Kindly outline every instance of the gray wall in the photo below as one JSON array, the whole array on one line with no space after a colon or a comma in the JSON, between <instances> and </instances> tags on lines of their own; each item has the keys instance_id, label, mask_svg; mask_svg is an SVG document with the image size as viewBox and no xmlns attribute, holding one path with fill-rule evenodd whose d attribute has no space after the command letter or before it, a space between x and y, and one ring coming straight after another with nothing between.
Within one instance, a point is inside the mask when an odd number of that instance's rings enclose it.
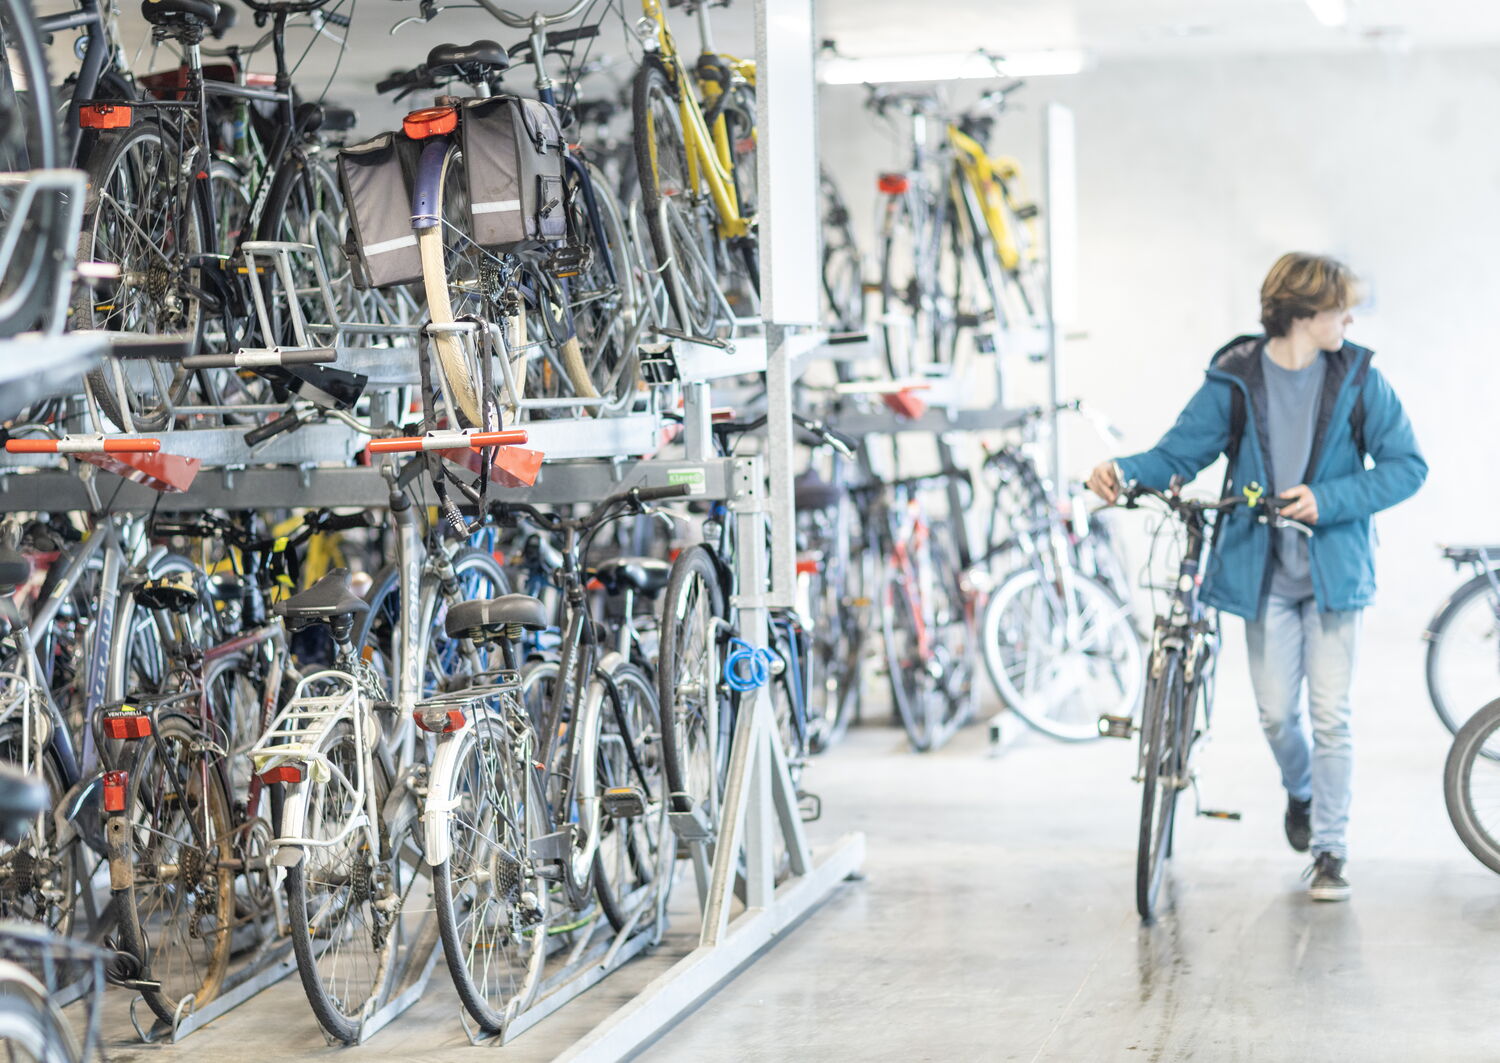
<instances>
[{"instance_id":1,"label":"gray wall","mask_svg":"<svg viewBox=\"0 0 1500 1063\"><path fill-rule=\"evenodd\" d=\"M1005 118L998 145L1036 169L1043 103L1056 99L1076 112L1079 162L1080 319L1064 327L1083 336L1067 343L1064 390L1099 405L1126 433L1123 451L1149 447L1189 397L1209 356L1224 340L1257 327L1258 285L1280 252L1300 248L1343 255L1370 283L1371 303L1357 312L1350 338L1377 349L1377 363L1404 401L1433 470L1422 493L1379 519L1382 600L1373 619L1416 632L1455 578L1437 562L1434 542L1500 538L1500 514L1490 469L1500 411L1500 364L1493 348L1500 265L1492 251L1500 228L1500 145L1481 122L1500 107L1500 51L1107 62L1075 78L1037 79L1021 91L1023 108ZM900 165L893 137L862 109L863 89L824 87L821 123L826 161L838 169L854 214L868 226L873 216L874 170ZM1072 433L1069 465L1079 473L1104 452L1091 437ZM1218 470L1200 477L1200 484L1216 489Z\"/></svg>"}]
</instances>

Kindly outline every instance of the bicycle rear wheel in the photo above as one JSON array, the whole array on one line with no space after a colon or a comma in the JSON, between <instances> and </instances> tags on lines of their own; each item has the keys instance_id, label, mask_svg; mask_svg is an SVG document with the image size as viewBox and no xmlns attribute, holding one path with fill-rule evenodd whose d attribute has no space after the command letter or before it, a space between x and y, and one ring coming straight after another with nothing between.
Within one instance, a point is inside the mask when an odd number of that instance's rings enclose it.
<instances>
[{"instance_id":1,"label":"bicycle rear wheel","mask_svg":"<svg viewBox=\"0 0 1500 1063\"><path fill-rule=\"evenodd\" d=\"M334 770L332 778L322 782L310 777L304 792L286 799L306 801L305 836L330 843L305 847L301 861L287 869L286 886L291 935L301 980L316 1017L330 1036L349 1044L357 1040L363 1017L386 998L406 938L401 910L416 878L407 838L393 835L385 823L348 827L368 810L362 796L340 780L356 781L366 773L352 724L345 719L334 724L319 741L317 751ZM390 785L377 759L365 784L374 788L374 808L382 814Z\"/></svg>"},{"instance_id":2,"label":"bicycle rear wheel","mask_svg":"<svg viewBox=\"0 0 1500 1063\"><path fill-rule=\"evenodd\" d=\"M1462 585L1453 595L1427 629L1426 681L1433 706L1440 720L1451 733L1457 734L1478 701L1474 693L1494 690L1500 677L1500 593L1492 581L1500 582L1500 573L1481 573ZM1494 756L1496 751L1486 750L1484 756Z\"/></svg>"},{"instance_id":3,"label":"bicycle rear wheel","mask_svg":"<svg viewBox=\"0 0 1500 1063\"><path fill-rule=\"evenodd\" d=\"M155 1016L171 1026L186 1010L201 1008L217 996L228 968L234 923L234 874L226 867L235 857L229 805L217 763L198 729L182 717L157 718L156 736L141 741L129 773L126 813L130 829L131 884L117 904L122 948L142 961L144 978L160 984L141 992Z\"/></svg>"},{"instance_id":4,"label":"bicycle rear wheel","mask_svg":"<svg viewBox=\"0 0 1500 1063\"><path fill-rule=\"evenodd\" d=\"M881 233L881 322L887 364L893 380L924 376L930 369L949 364L955 324L951 301L942 290L942 248L945 224L939 208L920 199L916 190L887 197Z\"/></svg>"},{"instance_id":5,"label":"bicycle rear wheel","mask_svg":"<svg viewBox=\"0 0 1500 1063\"><path fill-rule=\"evenodd\" d=\"M1500 875L1500 765L1495 762L1500 759L1500 699L1481 708L1458 731L1445 763L1444 782L1445 803L1455 830L1466 848L1486 867Z\"/></svg>"},{"instance_id":6,"label":"bicycle rear wheel","mask_svg":"<svg viewBox=\"0 0 1500 1063\"><path fill-rule=\"evenodd\" d=\"M0 173L52 168L59 165L57 123L46 59L46 52L32 17L32 5L24 0L3 0L0 4Z\"/></svg>"},{"instance_id":7,"label":"bicycle rear wheel","mask_svg":"<svg viewBox=\"0 0 1500 1063\"><path fill-rule=\"evenodd\" d=\"M1166 860L1171 850L1179 776L1184 752L1179 746L1181 713L1187 712L1181 658L1176 652L1168 652L1163 663L1161 678L1155 682L1147 701L1141 729L1143 772L1143 787L1137 855L1136 906L1142 919L1149 923L1154 917Z\"/></svg>"},{"instance_id":8,"label":"bicycle rear wheel","mask_svg":"<svg viewBox=\"0 0 1500 1063\"><path fill-rule=\"evenodd\" d=\"M540 980L547 945L547 884L526 854L531 839L545 833L543 806L524 755L517 755L509 731L500 720L484 714L458 740L464 743L446 790L449 799L457 801L448 824L452 845L450 857L433 868L434 898L446 962L464 1007L485 1032L500 1032L507 1018L526 1005Z\"/></svg>"}]
</instances>

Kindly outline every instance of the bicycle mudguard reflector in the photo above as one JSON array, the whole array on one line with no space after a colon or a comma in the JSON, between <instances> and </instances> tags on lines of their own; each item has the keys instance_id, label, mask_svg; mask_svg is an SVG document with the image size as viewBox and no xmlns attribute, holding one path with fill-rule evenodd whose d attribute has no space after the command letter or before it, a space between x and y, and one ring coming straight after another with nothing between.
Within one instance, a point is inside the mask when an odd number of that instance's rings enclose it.
<instances>
[{"instance_id":1,"label":"bicycle mudguard reflector","mask_svg":"<svg viewBox=\"0 0 1500 1063\"><path fill-rule=\"evenodd\" d=\"M473 238L483 247L506 252L565 238L567 229L564 196L564 155L566 148L557 109L540 101L507 96L465 102L461 127L464 160L469 189Z\"/></svg>"},{"instance_id":2,"label":"bicycle mudguard reflector","mask_svg":"<svg viewBox=\"0 0 1500 1063\"><path fill-rule=\"evenodd\" d=\"M365 289L417 282L422 279L421 259L411 221L411 191L417 145L400 134L386 133L360 144L342 149L338 157L338 174L352 229L345 249L352 265L355 285Z\"/></svg>"}]
</instances>

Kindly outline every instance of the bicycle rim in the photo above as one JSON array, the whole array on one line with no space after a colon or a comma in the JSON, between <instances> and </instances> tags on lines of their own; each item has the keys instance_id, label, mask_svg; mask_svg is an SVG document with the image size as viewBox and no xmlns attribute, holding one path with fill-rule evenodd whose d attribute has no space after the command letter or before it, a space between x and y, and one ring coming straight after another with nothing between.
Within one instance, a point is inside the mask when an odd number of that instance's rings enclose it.
<instances>
[{"instance_id":1,"label":"bicycle rim","mask_svg":"<svg viewBox=\"0 0 1500 1063\"><path fill-rule=\"evenodd\" d=\"M724 617L724 594L715 564L706 547L697 544L676 559L663 600L658 672L659 697L663 719L662 735L664 766L677 812L703 808L711 826L717 824L723 782L728 760L728 725L726 708L720 696L721 669L718 624ZM688 796L690 805L677 800L678 793Z\"/></svg>"},{"instance_id":2,"label":"bicycle rim","mask_svg":"<svg viewBox=\"0 0 1500 1063\"><path fill-rule=\"evenodd\" d=\"M1184 711L1181 665L1174 653L1163 663L1163 674L1156 691L1158 695L1147 708L1141 738L1146 744L1144 751L1143 789L1137 857L1136 908L1143 920L1151 921L1154 917L1166 860L1169 855L1178 789L1175 782L1181 759L1174 727L1178 711Z\"/></svg>"},{"instance_id":3,"label":"bicycle rim","mask_svg":"<svg viewBox=\"0 0 1500 1063\"><path fill-rule=\"evenodd\" d=\"M1500 875L1500 763L1495 763L1500 757L1500 699L1479 710L1459 729L1446 761L1444 776L1445 804L1456 832L1467 849L1485 866Z\"/></svg>"},{"instance_id":4,"label":"bicycle rim","mask_svg":"<svg viewBox=\"0 0 1500 1063\"><path fill-rule=\"evenodd\" d=\"M1429 628L1426 664L1426 680L1433 707L1445 727L1455 735L1478 704L1476 693L1494 689L1500 676L1500 597L1491 584L1492 574L1479 574L1459 588ZM1485 756L1493 756L1495 751L1485 750Z\"/></svg>"}]
</instances>

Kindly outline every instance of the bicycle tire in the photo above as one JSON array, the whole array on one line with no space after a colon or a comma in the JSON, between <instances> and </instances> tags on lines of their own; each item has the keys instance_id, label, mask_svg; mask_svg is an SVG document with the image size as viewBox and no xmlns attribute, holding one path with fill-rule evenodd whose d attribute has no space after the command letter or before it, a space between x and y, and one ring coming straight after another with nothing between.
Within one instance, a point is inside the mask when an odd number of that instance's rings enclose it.
<instances>
[{"instance_id":1,"label":"bicycle tire","mask_svg":"<svg viewBox=\"0 0 1500 1063\"><path fill-rule=\"evenodd\" d=\"M1495 686L1498 669L1491 667L1487 681L1476 681L1480 666L1471 674L1451 683L1445 682L1442 674L1449 650L1451 634L1472 611L1479 610L1477 619L1483 627L1483 606L1487 601L1491 608L1492 616L1487 636L1493 642L1488 651L1476 652L1472 647L1452 648L1460 662L1479 661L1487 656L1491 666L1500 665L1500 598L1495 597L1490 580L1500 578L1493 573L1480 573L1467 581L1457 589L1425 629L1427 644L1425 675L1430 699L1438 718L1451 733L1456 735L1467 719L1464 706L1457 702L1457 692L1467 690L1487 690ZM1496 751L1486 751L1486 757L1497 757Z\"/></svg>"},{"instance_id":2,"label":"bicycle tire","mask_svg":"<svg viewBox=\"0 0 1500 1063\"><path fill-rule=\"evenodd\" d=\"M821 280L828 311L836 328L844 332L860 332L865 326L863 276L863 260L850 223L850 215L837 185L825 170L820 173L822 244Z\"/></svg>"},{"instance_id":3,"label":"bicycle tire","mask_svg":"<svg viewBox=\"0 0 1500 1063\"><path fill-rule=\"evenodd\" d=\"M1077 633L1069 626L1069 611L1060 598L1055 583L1033 566L1015 571L989 596L980 625L985 666L1000 700L1031 727L1062 741L1079 742L1097 740L1099 715L1134 716L1141 688L1144 665L1142 649L1127 610L1102 584L1077 572L1069 575L1075 601L1072 612L1081 620ZM1037 701L1065 671L1075 677L1074 699ZM1101 682L1101 690L1081 690L1082 680ZM1071 708L1082 714L1072 721L1063 714ZM1118 690L1107 705L1103 700L1112 687Z\"/></svg>"},{"instance_id":4,"label":"bicycle tire","mask_svg":"<svg viewBox=\"0 0 1500 1063\"><path fill-rule=\"evenodd\" d=\"M196 194L176 183L181 148L172 129L161 122L142 122L114 137L98 141L88 167L89 179L78 250L78 262L105 261L120 265L120 278L74 287L71 328L187 336L194 354L201 348L205 327L201 303L195 292L203 289L199 268L185 263L204 252L205 228ZM177 364L167 376L152 358L120 364L127 381L130 419L137 431L156 431L167 427L170 406L186 399L192 375ZM127 424L114 387L113 373L108 368L89 371L86 382L105 417L121 430ZM114 223L126 236L108 231ZM170 257L158 249L177 248Z\"/></svg>"},{"instance_id":5,"label":"bicycle tire","mask_svg":"<svg viewBox=\"0 0 1500 1063\"><path fill-rule=\"evenodd\" d=\"M570 168L567 201L573 215L572 228L592 250L581 273L570 282L570 296L578 341L588 360L584 376L589 388L608 403L601 412L607 413L622 407L635 392L638 376L638 343L645 321L636 287L636 265L619 204L604 175L591 163L585 163L594 207L591 213L581 178ZM575 393L584 394L581 381L574 380ZM604 246L593 246L603 234Z\"/></svg>"},{"instance_id":6,"label":"bicycle tire","mask_svg":"<svg viewBox=\"0 0 1500 1063\"><path fill-rule=\"evenodd\" d=\"M458 739L466 744L463 756L452 761L457 782L472 762L473 786L449 784L447 794L460 802L449 820L453 846L449 858L433 866L433 894L445 960L464 1008L484 1032L499 1033L510 1015L527 1005L539 982L547 950L546 882L535 869L527 876L525 863L507 859L507 854L524 853L531 838L547 830L538 820L542 803L528 765L521 763L519 781L513 770L517 760L510 755L510 734L504 725L485 714ZM527 796L519 813L498 811L488 821L474 794L489 796L513 794L518 786ZM494 746L503 762L473 759ZM496 889L503 876L489 872L502 866L515 878ZM506 960L506 948L514 944L514 961ZM505 789L490 785L503 774ZM481 844L492 850L486 854L474 851ZM484 874L469 873L471 867L482 867Z\"/></svg>"},{"instance_id":7,"label":"bicycle tire","mask_svg":"<svg viewBox=\"0 0 1500 1063\"><path fill-rule=\"evenodd\" d=\"M717 278L713 270L716 254L712 207L706 203L700 183L689 163L679 108L680 87L673 84L659 66L649 61L638 70L632 87L633 137L642 203L657 266L661 268L679 328L692 336L711 337L722 320Z\"/></svg>"},{"instance_id":8,"label":"bicycle tire","mask_svg":"<svg viewBox=\"0 0 1500 1063\"><path fill-rule=\"evenodd\" d=\"M1444 796L1449 817L1460 840L1473 856L1495 873L1500 874L1500 824L1493 828L1486 825L1474 793L1475 771L1479 769L1488 777L1500 779L1500 767L1496 767L1497 751L1484 748L1500 729L1500 698L1480 709L1459 728L1445 762L1444 777Z\"/></svg>"},{"instance_id":9,"label":"bicycle tire","mask_svg":"<svg viewBox=\"0 0 1500 1063\"><path fill-rule=\"evenodd\" d=\"M0 919L20 919L41 924L65 937L72 933L80 883L78 860L81 855L76 838L65 846L62 852L55 852L55 827L51 815L42 816L44 833L40 837L34 828L16 845L0 844ZM50 746L41 751L40 764L33 764L31 769L42 777L47 786L49 796L48 809L58 809L68 788L64 784L64 775L56 754ZM19 721L0 725L0 762L18 765L22 764L23 728ZM60 885L65 892L59 904L54 899Z\"/></svg>"},{"instance_id":10,"label":"bicycle tire","mask_svg":"<svg viewBox=\"0 0 1500 1063\"><path fill-rule=\"evenodd\" d=\"M410 885L399 880L401 840L390 837L385 823L362 827L363 840L344 846L351 858L346 865L333 865L334 847L307 847L298 863L287 869L285 884L291 935L300 979L318 1023L331 1036L347 1044L356 1042L365 1011L385 998L403 937L400 904L389 904L391 897L403 900ZM321 736L316 750L352 781L356 772L355 732L349 720L339 720ZM300 796L310 804L305 828L308 837L329 837L336 833L337 819L319 829L312 816L329 794L329 783L309 783L319 787ZM376 810L384 810L390 784L377 756L371 762ZM364 956L328 944L315 952L314 935L329 942L352 939ZM377 897L377 874L381 871L395 878L395 891L382 883ZM312 895L329 898L314 908L308 904ZM331 909L337 912L335 923L323 919ZM347 956L352 962L335 971L338 961Z\"/></svg>"},{"instance_id":11,"label":"bicycle tire","mask_svg":"<svg viewBox=\"0 0 1500 1063\"><path fill-rule=\"evenodd\" d=\"M716 558L705 544L696 544L683 551L674 562L662 600L662 618L657 680L663 723L661 730L662 754L674 812L704 807L710 826L717 827L723 783L729 757L729 711L721 692L720 626L726 621L726 598Z\"/></svg>"},{"instance_id":12,"label":"bicycle tire","mask_svg":"<svg viewBox=\"0 0 1500 1063\"><path fill-rule=\"evenodd\" d=\"M887 366L894 380L924 376L929 368L942 366L951 360L944 356L953 322L941 311L947 297L941 289L941 253L946 222L937 206L919 220L914 205L915 191L888 197L882 223L880 288L883 342ZM903 318L910 319L909 342L897 335L903 331L893 323Z\"/></svg>"},{"instance_id":13,"label":"bicycle tire","mask_svg":"<svg viewBox=\"0 0 1500 1063\"><path fill-rule=\"evenodd\" d=\"M645 813L639 816L603 819L594 867L595 894L612 928L618 932L631 922L639 911L650 911L660 906L660 890L671 887L671 855L663 852L663 847L672 845L667 820L667 782L662 761L661 717L656 685L641 667L620 659L610 670L601 685L606 700L601 717L600 754L596 760L601 793L613 787L637 786L642 792ZM638 928L651 924L651 916L643 916L635 923ZM634 748L634 758L626 746Z\"/></svg>"},{"instance_id":14,"label":"bicycle tire","mask_svg":"<svg viewBox=\"0 0 1500 1063\"><path fill-rule=\"evenodd\" d=\"M14 1061L32 1060L36 1063L84 1063L85 1058L72 1025L57 1009L46 995L44 987L28 976L23 980L20 972L7 978L8 971L0 970L0 1047L7 1049L7 1058Z\"/></svg>"},{"instance_id":15,"label":"bicycle tire","mask_svg":"<svg viewBox=\"0 0 1500 1063\"><path fill-rule=\"evenodd\" d=\"M919 658L921 621L918 604L912 600L897 568L889 565L882 595L881 617L887 670L897 715L914 750L918 752L929 752L934 743L941 702L946 700L942 687L931 682L933 678L927 663Z\"/></svg>"},{"instance_id":16,"label":"bicycle tire","mask_svg":"<svg viewBox=\"0 0 1500 1063\"><path fill-rule=\"evenodd\" d=\"M456 141L449 148L442 167L435 212L440 221L437 226L420 230L417 236L422 265L422 283L430 320L435 324L449 324L469 314L490 318L485 305L486 294L480 282L484 252L472 238L472 224L461 147ZM449 412L459 427L488 428L482 409L489 410L491 397L478 394L481 377L460 340L453 333L443 332L433 337L430 349L436 353L435 367L445 383L443 394L451 398L454 408Z\"/></svg>"},{"instance_id":17,"label":"bicycle tire","mask_svg":"<svg viewBox=\"0 0 1500 1063\"><path fill-rule=\"evenodd\" d=\"M23 0L3 0L0 4L0 171L14 172L56 168L59 164L58 126L45 47L33 18L31 4ZM19 70L11 64L19 59Z\"/></svg>"},{"instance_id":18,"label":"bicycle tire","mask_svg":"<svg viewBox=\"0 0 1500 1063\"><path fill-rule=\"evenodd\" d=\"M126 812L131 825L131 883L117 898L121 947L142 962L143 978L157 984L140 988L146 1004L163 1023L174 1025L185 1002L197 1010L212 1001L222 988L231 952L234 923L234 876L223 866L232 859L229 800L216 764L211 759L199 728L181 716L157 717L154 737L140 741L129 771ZM185 813L203 811L201 845L195 841ZM182 795L171 788L185 778L188 792ZM200 965L196 943L206 943ZM164 754L177 766L171 775Z\"/></svg>"},{"instance_id":19,"label":"bicycle tire","mask_svg":"<svg viewBox=\"0 0 1500 1063\"><path fill-rule=\"evenodd\" d=\"M1186 710L1181 658L1175 651L1168 651L1164 657L1160 679L1155 682L1143 716L1141 732L1144 765L1142 798L1137 851L1136 886L1136 904L1139 915L1149 924L1154 918L1166 861L1170 855L1178 789L1175 784L1162 782L1163 773L1175 779L1183 751L1177 748L1179 736L1175 727L1179 714Z\"/></svg>"}]
</instances>

